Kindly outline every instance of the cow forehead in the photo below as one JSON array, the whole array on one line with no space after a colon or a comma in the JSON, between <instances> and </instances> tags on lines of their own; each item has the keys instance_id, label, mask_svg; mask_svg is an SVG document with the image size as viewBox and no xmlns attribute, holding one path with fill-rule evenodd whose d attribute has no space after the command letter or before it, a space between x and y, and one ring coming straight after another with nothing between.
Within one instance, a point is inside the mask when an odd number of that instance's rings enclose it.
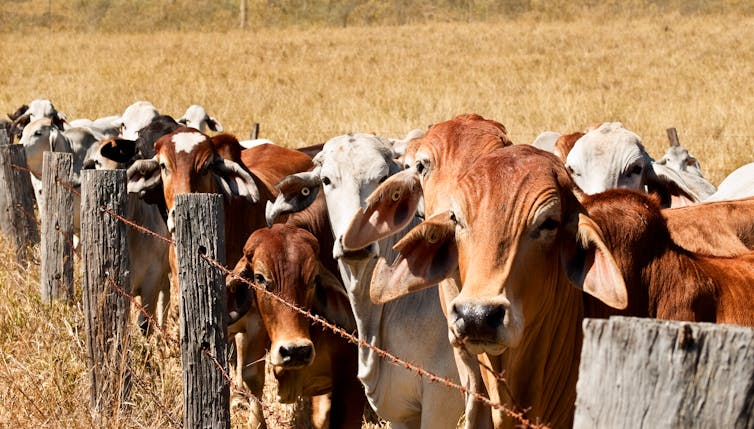
<instances>
[{"instance_id":1,"label":"cow forehead","mask_svg":"<svg viewBox=\"0 0 754 429\"><path fill-rule=\"evenodd\" d=\"M175 150L177 152L182 152L191 153L194 148L200 143L206 140L206 136L198 132L186 132L173 135L171 139L174 144Z\"/></svg>"},{"instance_id":2,"label":"cow forehead","mask_svg":"<svg viewBox=\"0 0 754 429\"><path fill-rule=\"evenodd\" d=\"M324 172L331 171L337 171L342 176L362 177L369 176L378 176L384 172L393 156L392 151L387 143L378 137L370 134L349 134L336 137L326 142L321 153L317 158Z\"/></svg>"}]
</instances>

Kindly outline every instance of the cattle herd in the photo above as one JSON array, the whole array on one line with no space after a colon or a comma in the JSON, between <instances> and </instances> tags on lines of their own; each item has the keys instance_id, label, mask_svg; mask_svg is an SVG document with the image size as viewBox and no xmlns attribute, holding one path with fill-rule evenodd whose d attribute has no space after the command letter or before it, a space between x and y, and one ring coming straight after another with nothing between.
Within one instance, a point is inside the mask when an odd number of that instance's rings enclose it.
<instances>
[{"instance_id":1,"label":"cattle herd","mask_svg":"<svg viewBox=\"0 0 754 429\"><path fill-rule=\"evenodd\" d=\"M260 292L264 289L355 334L362 340L511 409L526 410L526 417L558 428L572 426L584 318L620 315L754 326L754 163L740 167L716 188L702 174L699 161L677 144L657 161L646 152L639 136L615 121L596 124L576 133L543 132L532 144L513 145L503 124L474 114L460 115L397 139L354 133L337 136L320 145L293 150L265 140L238 141L201 107L193 104L179 120L161 114L149 102L136 102L120 114L93 120L68 120L49 100L37 99L10 115L5 125L24 147L31 172L40 178L43 151L72 152L77 182L81 168L128 169L129 218L168 238L175 228L174 196L191 192L224 194L225 254L234 274L227 277L229 337L236 345L235 381L260 398L265 381L264 362L272 366L281 402L294 402L298 396L314 396L316 427L360 428L365 402L394 428L455 428L463 414L466 428L510 428L522 423L506 412L380 358L372 347L356 346ZM134 268L131 289L158 323L164 323L171 289L177 286L175 249L156 239L135 233L128 241ZM250 400L250 427L266 427L261 402ZM149 317L138 318L144 335L150 334Z\"/></svg>"}]
</instances>

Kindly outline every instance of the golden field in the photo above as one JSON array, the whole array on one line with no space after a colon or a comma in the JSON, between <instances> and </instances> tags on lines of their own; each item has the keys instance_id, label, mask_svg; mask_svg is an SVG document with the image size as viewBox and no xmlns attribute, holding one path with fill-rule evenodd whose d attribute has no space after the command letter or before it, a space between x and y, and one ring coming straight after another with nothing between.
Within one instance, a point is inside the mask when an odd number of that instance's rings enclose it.
<instances>
[{"instance_id":1,"label":"golden field","mask_svg":"<svg viewBox=\"0 0 754 429\"><path fill-rule=\"evenodd\" d=\"M474 112L504 123L515 143L529 143L543 129L570 133L598 121L619 120L642 137L649 153L659 159L667 145L665 128L677 127L681 142L698 158L707 177L716 185L733 169L754 159L754 18L735 15L682 16L677 14L633 19L588 14L582 18L538 20L531 16L477 23L443 23L337 28L274 28L245 31L205 32L153 32L148 34L55 32L40 29L26 33L0 33L0 110L7 113L37 97L49 97L70 119L118 114L135 100L148 99L163 113L180 116L189 104L199 103L222 122L226 130L246 139L253 122L261 123L261 136L292 147L314 144L349 131L367 131L395 138L461 113ZM39 303L38 265L25 271L10 263L11 254L3 250L0 263L0 427L90 428L82 307ZM143 389L134 386L132 411L113 427L173 427L167 414L180 421L180 361L176 351L134 332L131 338L134 373L146 383ZM291 409L275 407L286 419ZM240 425L244 416L238 411L234 421Z\"/></svg>"}]
</instances>

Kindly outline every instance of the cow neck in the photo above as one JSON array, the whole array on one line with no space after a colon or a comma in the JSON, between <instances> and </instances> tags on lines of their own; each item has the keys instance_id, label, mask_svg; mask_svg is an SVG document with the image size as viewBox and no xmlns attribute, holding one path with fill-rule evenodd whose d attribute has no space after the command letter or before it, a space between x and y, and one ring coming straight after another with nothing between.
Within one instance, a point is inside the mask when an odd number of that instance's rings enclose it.
<instances>
[{"instance_id":1,"label":"cow neck","mask_svg":"<svg viewBox=\"0 0 754 429\"><path fill-rule=\"evenodd\" d=\"M719 296L716 283L703 268L716 258L710 258L694 255L672 244L668 249L658 257L653 259L642 271L641 286L649 290L649 316L664 319L704 322L716 322L716 309Z\"/></svg>"},{"instance_id":2,"label":"cow neck","mask_svg":"<svg viewBox=\"0 0 754 429\"><path fill-rule=\"evenodd\" d=\"M550 305L543 311L538 319L527 323L525 330L526 334L517 347L508 349L500 358L508 384L517 404L525 409L532 408L525 416L534 421L538 420L554 427L571 427L575 406L577 380L583 334L581 328L583 317L582 292L573 287L565 275L561 272L555 282L556 286ZM513 405L504 388L499 388L500 393L509 407ZM518 427L516 421L504 419L504 427Z\"/></svg>"}]
</instances>

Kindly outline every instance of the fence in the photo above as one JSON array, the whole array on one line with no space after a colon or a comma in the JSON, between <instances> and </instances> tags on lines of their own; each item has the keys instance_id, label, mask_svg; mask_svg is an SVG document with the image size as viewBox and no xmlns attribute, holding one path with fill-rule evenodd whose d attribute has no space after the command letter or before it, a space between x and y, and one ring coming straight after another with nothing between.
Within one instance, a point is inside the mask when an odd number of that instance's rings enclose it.
<instances>
[{"instance_id":1,"label":"fence","mask_svg":"<svg viewBox=\"0 0 754 429\"><path fill-rule=\"evenodd\" d=\"M171 345L180 347L184 372L184 427L213 426L229 427L229 389L251 399L251 393L236 385L228 374L225 349L224 278L232 273L225 267L224 254L221 197L202 195L179 196L176 207L177 221L176 242L170 241L124 217L125 175L123 171L94 171L83 174L81 256L85 278L83 297L87 320L88 349L91 373L91 407L101 425L116 418L127 403L132 384L142 385L140 378L128 370L128 331L125 327L131 303L149 317L153 326L160 327L130 296L128 250L124 235L128 227L170 242L178 254L181 291L181 335L180 342L161 332ZM524 410L512 409L389 353L365 342L324 319L289 303L272 292L240 277L250 288L258 290L308 318L314 323L332 331L359 346L373 349L380 357L473 398L512 417L523 427L540 427L529 420ZM72 226L63 223L67 219L72 222L72 217L51 208L67 210L68 204L44 203L55 227L45 227L43 240L73 250ZM62 190L74 195L79 192L66 181L68 169L65 158L50 156L44 173L48 197ZM0 168L13 171L21 182L28 181L28 172L21 159L2 158L4 148L0 147ZM0 199L0 210L22 214L28 223L33 217L33 207L19 210L18 202ZM594 345L584 351L603 347L599 336L587 329L584 343ZM707 365L712 366L726 355L706 349ZM680 383L691 382L692 371L674 375ZM738 375L752 380L754 369L741 367ZM175 426L182 425L166 410L167 419ZM270 406L257 399L270 415ZM621 398L623 406L635 402ZM64 287L63 300L71 296ZM582 373L588 374L585 364L582 359ZM580 402L582 407L595 407L585 402ZM505 380L501 374L494 374L498 380ZM620 349L621 345L613 345L610 350ZM583 415L583 410L577 410L577 416ZM607 397L607 392L594 397Z\"/></svg>"}]
</instances>

